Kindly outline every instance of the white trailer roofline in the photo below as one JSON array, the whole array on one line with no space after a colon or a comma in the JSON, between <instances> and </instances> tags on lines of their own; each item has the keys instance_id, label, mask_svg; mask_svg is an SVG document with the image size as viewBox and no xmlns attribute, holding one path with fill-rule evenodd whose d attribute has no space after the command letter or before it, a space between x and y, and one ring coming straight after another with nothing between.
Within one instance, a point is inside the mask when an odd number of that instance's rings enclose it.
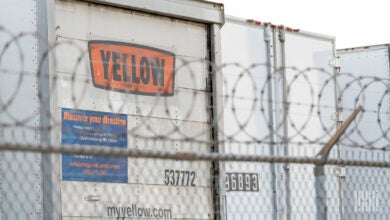
<instances>
[{"instance_id":1,"label":"white trailer roofline","mask_svg":"<svg viewBox=\"0 0 390 220\"><path fill-rule=\"evenodd\" d=\"M363 46L357 47L346 48L338 49L337 52L339 53L350 52L354 52L352 51L358 52L370 50L376 50L385 48L389 48L390 46L390 44L378 44L376 45Z\"/></svg>"},{"instance_id":2,"label":"white trailer roofline","mask_svg":"<svg viewBox=\"0 0 390 220\"><path fill-rule=\"evenodd\" d=\"M262 22L253 20L249 19L245 19L237 17L225 15L225 20L234 23L242 25L246 25L252 27L264 27L265 24L271 24L268 22ZM305 31L298 29L292 29L291 31L287 30L289 34L290 33L300 35L311 38L335 42L335 37L328 35ZM276 25L272 24L272 26L278 27L281 25Z\"/></svg>"},{"instance_id":3,"label":"white trailer roofline","mask_svg":"<svg viewBox=\"0 0 390 220\"><path fill-rule=\"evenodd\" d=\"M168 0L134 0L130 1L126 0L81 0L89 2L114 6L141 11L166 16L178 18L186 20L199 22L213 24L224 24L224 8L223 4L205 1L195 0L180 1Z\"/></svg>"}]
</instances>

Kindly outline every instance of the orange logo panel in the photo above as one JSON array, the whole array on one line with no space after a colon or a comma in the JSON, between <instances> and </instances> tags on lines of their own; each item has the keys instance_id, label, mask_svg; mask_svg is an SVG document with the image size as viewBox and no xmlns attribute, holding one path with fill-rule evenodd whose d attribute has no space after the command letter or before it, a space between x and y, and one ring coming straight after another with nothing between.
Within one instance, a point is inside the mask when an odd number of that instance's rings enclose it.
<instances>
[{"instance_id":1,"label":"orange logo panel","mask_svg":"<svg viewBox=\"0 0 390 220\"><path fill-rule=\"evenodd\" d=\"M90 58L91 70L94 86L99 88L127 93L150 95L172 96L174 92L174 82L175 56L173 53L158 49L144 46L126 43L110 41L89 41L88 45Z\"/></svg>"}]
</instances>

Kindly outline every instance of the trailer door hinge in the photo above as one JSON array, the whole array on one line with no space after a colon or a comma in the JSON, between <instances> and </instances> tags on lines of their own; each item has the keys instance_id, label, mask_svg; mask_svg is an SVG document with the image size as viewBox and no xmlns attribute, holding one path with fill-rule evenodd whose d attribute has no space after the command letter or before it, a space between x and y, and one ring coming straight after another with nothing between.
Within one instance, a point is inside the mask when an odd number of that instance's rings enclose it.
<instances>
[{"instance_id":1,"label":"trailer door hinge","mask_svg":"<svg viewBox=\"0 0 390 220\"><path fill-rule=\"evenodd\" d=\"M343 122L343 121L342 117L340 113L334 112L335 113L331 114L330 119L336 122Z\"/></svg>"},{"instance_id":2,"label":"trailer door hinge","mask_svg":"<svg viewBox=\"0 0 390 220\"><path fill-rule=\"evenodd\" d=\"M346 171L345 167L336 167L334 170L334 172L335 176L340 177L345 177L346 175Z\"/></svg>"},{"instance_id":3,"label":"trailer door hinge","mask_svg":"<svg viewBox=\"0 0 390 220\"><path fill-rule=\"evenodd\" d=\"M266 23L265 23L263 35L264 37L264 41L266 42L270 42L272 38L272 36L270 24Z\"/></svg>"},{"instance_id":4,"label":"trailer door hinge","mask_svg":"<svg viewBox=\"0 0 390 220\"><path fill-rule=\"evenodd\" d=\"M338 71L340 71L340 58L338 55L337 57L333 57L329 62L329 65L333 67Z\"/></svg>"},{"instance_id":5,"label":"trailer door hinge","mask_svg":"<svg viewBox=\"0 0 390 220\"><path fill-rule=\"evenodd\" d=\"M100 200L100 196L98 195L86 195L84 198L85 201L96 202L94 201L99 201Z\"/></svg>"}]
</instances>

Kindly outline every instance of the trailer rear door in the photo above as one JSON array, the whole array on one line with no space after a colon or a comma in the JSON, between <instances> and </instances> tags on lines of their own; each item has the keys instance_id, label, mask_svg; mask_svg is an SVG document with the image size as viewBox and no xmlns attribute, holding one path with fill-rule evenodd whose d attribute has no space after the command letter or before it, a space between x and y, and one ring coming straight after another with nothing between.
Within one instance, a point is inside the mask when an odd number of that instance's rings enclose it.
<instances>
[{"instance_id":1,"label":"trailer rear door","mask_svg":"<svg viewBox=\"0 0 390 220\"><path fill-rule=\"evenodd\" d=\"M211 147L207 143L211 140L209 101L206 84L206 80L209 75L208 63L210 59L208 34L209 26L206 22L196 22L157 15L124 8L77 1L56 1L55 12L57 45L55 52L55 75L52 88L56 95L52 109L59 127L53 136L55 142L69 146L80 145L113 147L145 150L210 152ZM100 158L92 156L63 155L61 163L61 215L63 219L107 218L210 219L213 215L212 189L210 177L211 163L165 160L128 158ZM201 3L192 1L187 4L192 8L206 11L219 10L197 7ZM177 3L183 9L187 10L184 3ZM84 130L90 130L92 134Z\"/></svg>"}]
</instances>

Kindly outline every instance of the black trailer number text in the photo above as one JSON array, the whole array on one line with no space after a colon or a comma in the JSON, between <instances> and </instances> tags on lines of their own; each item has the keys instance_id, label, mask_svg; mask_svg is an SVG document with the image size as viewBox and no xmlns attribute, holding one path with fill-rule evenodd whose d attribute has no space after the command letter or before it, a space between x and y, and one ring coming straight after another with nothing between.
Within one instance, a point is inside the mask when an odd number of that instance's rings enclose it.
<instances>
[{"instance_id":1,"label":"black trailer number text","mask_svg":"<svg viewBox=\"0 0 390 220\"><path fill-rule=\"evenodd\" d=\"M226 191L259 191L259 187L258 174L256 173L226 173L226 183L225 181L226 187Z\"/></svg>"},{"instance_id":2,"label":"black trailer number text","mask_svg":"<svg viewBox=\"0 0 390 220\"><path fill-rule=\"evenodd\" d=\"M167 185L186 186L196 186L195 183L195 179L196 175L195 171L178 170L166 169L164 173L164 184Z\"/></svg>"}]
</instances>

